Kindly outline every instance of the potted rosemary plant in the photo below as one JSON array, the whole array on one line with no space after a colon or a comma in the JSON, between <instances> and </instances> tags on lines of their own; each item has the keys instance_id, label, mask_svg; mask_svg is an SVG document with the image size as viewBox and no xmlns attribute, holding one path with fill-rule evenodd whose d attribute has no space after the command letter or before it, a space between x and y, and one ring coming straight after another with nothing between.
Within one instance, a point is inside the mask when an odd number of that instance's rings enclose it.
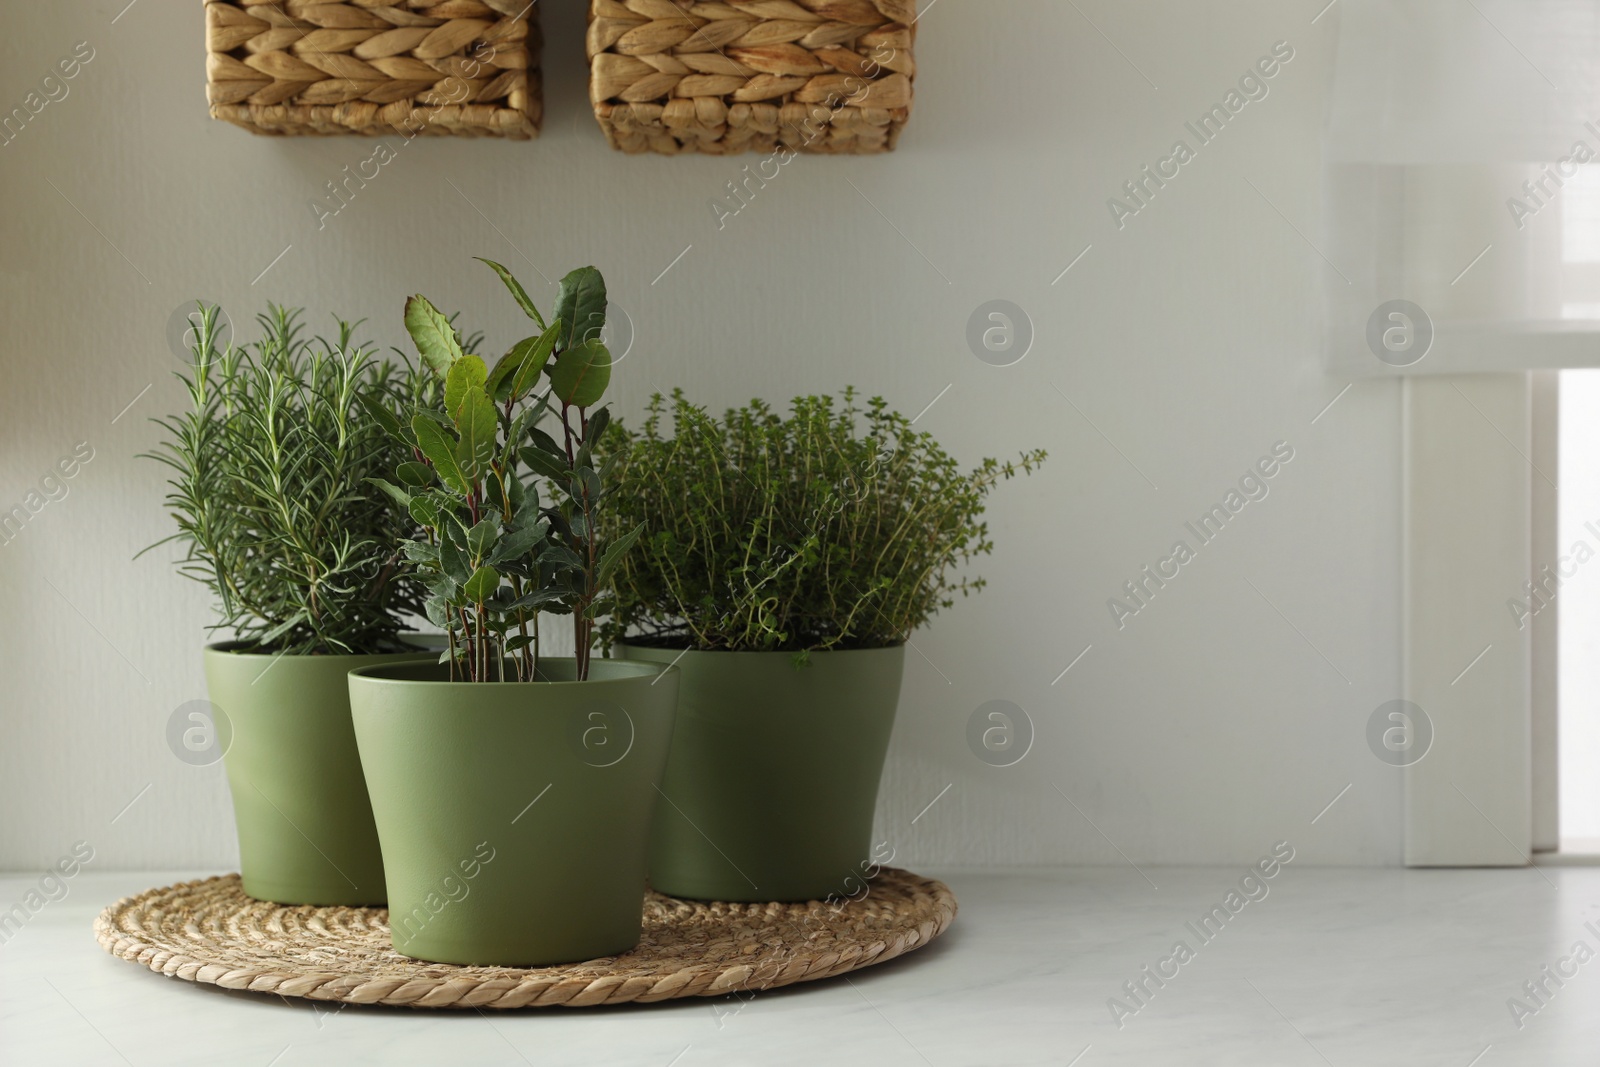
<instances>
[{"instance_id":1,"label":"potted rosemary plant","mask_svg":"<svg viewBox=\"0 0 1600 1067\"><path fill-rule=\"evenodd\" d=\"M1007 464L988 459L967 472L927 434L875 397L862 408L848 389L841 405L828 396L797 398L787 419L758 400L717 419L675 392L670 406L657 394L639 431L615 433L609 458L619 463L616 495L601 527L649 529L616 575L616 604L602 635L629 661L676 662L683 673L678 718L652 840L651 883L658 891L680 897L734 901L823 899L858 886L867 866L874 806L900 689L905 642L936 612L984 583L955 575L958 565L993 549L981 517L986 497L999 481L1033 470L1046 456L1039 450Z\"/></svg>"},{"instance_id":2,"label":"potted rosemary plant","mask_svg":"<svg viewBox=\"0 0 1600 1067\"><path fill-rule=\"evenodd\" d=\"M403 507L371 491L365 481L404 457L374 417L426 403L425 386L352 342L352 325L341 322L336 343L303 337L297 312L274 306L260 318L262 339L244 346L219 344L218 308L199 305L192 345L194 372L181 375L191 402L187 412L156 420L165 433L150 457L171 468L166 506L179 528L170 538L186 546L177 568L210 588L220 610L215 630L231 631L234 639L208 645L204 657L209 694L215 706L238 830L243 888L252 897L286 904L381 905L386 900L382 861L352 727L345 676L353 667L417 657L418 649L403 640L404 619L421 609L416 584L402 578L395 542L411 524Z\"/></svg>"},{"instance_id":3,"label":"potted rosemary plant","mask_svg":"<svg viewBox=\"0 0 1600 1067\"><path fill-rule=\"evenodd\" d=\"M612 492L610 470L593 458L611 425L609 409L598 405L608 385L612 358L598 338L606 304L605 282L593 267L573 271L562 280L555 318L547 323L517 281L501 265L490 263L536 328L492 367L464 349L448 320L421 295L407 301L404 321L425 365L443 385L443 414L424 407L387 427L411 454L389 480L374 480L387 498L408 510L422 532L401 545L426 593L425 612L449 637L438 663L365 667L349 674L354 721L386 865L393 945L399 953L427 961L484 965L545 965L616 954L632 948L640 938L650 822L672 730L678 671L664 665L591 659L596 623L613 607L608 585L640 529L598 531ZM575 656L540 656L540 613L569 616Z\"/></svg>"}]
</instances>

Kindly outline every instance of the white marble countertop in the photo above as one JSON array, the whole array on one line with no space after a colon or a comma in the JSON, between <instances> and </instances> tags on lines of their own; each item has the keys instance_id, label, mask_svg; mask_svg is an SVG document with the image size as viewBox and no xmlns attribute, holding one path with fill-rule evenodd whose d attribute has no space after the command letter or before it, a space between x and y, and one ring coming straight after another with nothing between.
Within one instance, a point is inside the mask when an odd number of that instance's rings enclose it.
<instances>
[{"instance_id":1,"label":"white marble countertop","mask_svg":"<svg viewBox=\"0 0 1600 1067\"><path fill-rule=\"evenodd\" d=\"M1224 900L1244 871L1221 868L1146 868L1143 875L1127 867L931 871L954 888L962 905L952 930L929 948L853 976L740 999L678 1001L644 1007L484 1013L327 1006L200 987L115 959L97 947L90 926L100 907L121 896L207 872L83 872L0 948L0 1062L9 1065L297 1065L432 1064L682 1067L782 1064L979 1065L1230 1064L1477 1067L1600 1063L1600 962L1574 946L1600 951L1600 868L1485 870L1334 869L1295 865L1283 869L1206 944L1187 926ZM1147 966L1177 973L1117 1026L1107 1000L1137 1006L1122 989ZM0 910L22 899L38 876L0 875ZM1194 952L1188 962L1162 964L1180 939ZM1547 991L1535 1002L1522 986L1543 979ZM1519 997L1527 1009L1514 1019L1510 999ZM1570 973L1557 984L1543 967Z\"/></svg>"}]
</instances>

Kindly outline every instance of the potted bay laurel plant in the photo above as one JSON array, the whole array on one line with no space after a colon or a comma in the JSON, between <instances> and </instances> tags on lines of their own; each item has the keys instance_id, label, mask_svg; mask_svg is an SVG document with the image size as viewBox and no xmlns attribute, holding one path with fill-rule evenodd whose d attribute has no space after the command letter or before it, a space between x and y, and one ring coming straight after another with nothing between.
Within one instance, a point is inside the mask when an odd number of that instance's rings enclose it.
<instances>
[{"instance_id":1,"label":"potted bay laurel plant","mask_svg":"<svg viewBox=\"0 0 1600 1067\"><path fill-rule=\"evenodd\" d=\"M650 823L672 731L678 671L662 664L592 659L596 625L614 605L608 585L640 529L599 530L614 489L610 470L594 458L611 425L609 409L599 405L609 382L612 358L599 339L606 305L605 282L592 266L562 279L555 316L548 323L506 268L490 263L535 328L492 367L463 348L448 320L421 295L408 299L404 321L424 363L443 387L443 415L424 406L388 429L412 454L376 486L410 513L421 532L399 544L426 591L426 616L448 634L448 647L435 663L364 667L348 677L355 724L386 866L393 946L404 955L433 962L514 966L548 965L619 954L640 939ZM540 656L540 614L568 617L575 656Z\"/></svg>"},{"instance_id":2,"label":"potted bay laurel plant","mask_svg":"<svg viewBox=\"0 0 1600 1067\"><path fill-rule=\"evenodd\" d=\"M607 460L617 462L617 492L602 529L647 529L616 576L616 604L602 635L627 661L677 663L682 673L677 723L653 833L650 874L655 890L680 897L732 901L798 901L850 894L868 869L871 823L900 690L905 642L929 618L984 582L956 574L960 565L993 549L980 515L996 483L1033 469L1046 458L1043 450L964 471L936 441L875 397L863 409L849 389L840 403L825 395L798 398L786 419L758 400L717 419L675 392L670 406L657 394L639 431L615 430Z\"/></svg>"},{"instance_id":3,"label":"potted bay laurel plant","mask_svg":"<svg viewBox=\"0 0 1600 1067\"><path fill-rule=\"evenodd\" d=\"M191 399L187 412L156 420L165 433L150 457L169 467L167 506L179 529L170 538L186 547L177 568L210 588L220 611L216 629L233 635L204 649L205 672L233 800L245 893L255 898L288 904L381 906L386 899L382 860L352 726L345 675L353 667L412 659L420 653L403 639L406 619L421 610L418 586L403 577L396 542L412 523L403 506L371 490L367 481L407 456L376 419L428 402L426 383L381 361L351 339L353 326L341 322L337 342L305 338L297 312L277 307L258 317L264 336L250 345L223 343L216 306L199 305L191 320L192 373L179 374Z\"/></svg>"}]
</instances>

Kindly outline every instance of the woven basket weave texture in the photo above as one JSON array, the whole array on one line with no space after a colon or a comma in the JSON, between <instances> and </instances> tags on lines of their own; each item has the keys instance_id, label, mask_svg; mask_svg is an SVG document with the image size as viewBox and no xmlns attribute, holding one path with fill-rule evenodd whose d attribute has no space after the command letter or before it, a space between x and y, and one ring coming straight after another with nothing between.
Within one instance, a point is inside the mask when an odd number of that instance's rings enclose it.
<instances>
[{"instance_id":1,"label":"woven basket weave texture","mask_svg":"<svg viewBox=\"0 0 1600 1067\"><path fill-rule=\"evenodd\" d=\"M591 66L591 103L612 147L628 152L733 154L746 151L869 154L892 150L911 111L916 13L913 0L591 0L587 49Z\"/></svg>"},{"instance_id":2,"label":"woven basket weave texture","mask_svg":"<svg viewBox=\"0 0 1600 1067\"><path fill-rule=\"evenodd\" d=\"M208 98L212 116L263 134L377 134L489 136L528 139L538 134L542 112L538 4L529 0L349 0L343 3L308 0L206 0Z\"/></svg>"},{"instance_id":3,"label":"woven basket weave texture","mask_svg":"<svg viewBox=\"0 0 1600 1067\"><path fill-rule=\"evenodd\" d=\"M644 901L642 942L621 956L562 966L520 968L458 966L417 962L393 952L385 908L279 906L247 898L236 874L150 890L107 907L95 921L96 938L108 952L166 975L227 988L316 1000L424 1008L580 1007L742 993L831 977L880 963L927 945L952 923L958 902L944 883L884 867L855 900L832 902L741 904L691 902L650 893Z\"/></svg>"}]
</instances>

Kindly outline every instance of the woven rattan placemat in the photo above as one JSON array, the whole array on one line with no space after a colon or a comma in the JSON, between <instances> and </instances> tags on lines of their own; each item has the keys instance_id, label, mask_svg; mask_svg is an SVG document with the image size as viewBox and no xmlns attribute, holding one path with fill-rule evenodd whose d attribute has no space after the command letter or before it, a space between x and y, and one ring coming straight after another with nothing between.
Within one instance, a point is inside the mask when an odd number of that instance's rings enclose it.
<instances>
[{"instance_id":1,"label":"woven rattan placemat","mask_svg":"<svg viewBox=\"0 0 1600 1067\"><path fill-rule=\"evenodd\" d=\"M948 928L958 908L954 895L942 882L884 867L858 900L833 902L742 904L691 902L651 893L645 901L643 938L637 948L620 956L561 966L533 968L472 967L418 962L392 951L386 909L274 905L246 897L236 874L149 890L107 907L94 922L97 939L109 952L163 974L228 988L328 1001L433 1008L581 1007L755 991L835 976L888 960L927 944Z\"/></svg>"}]
</instances>

